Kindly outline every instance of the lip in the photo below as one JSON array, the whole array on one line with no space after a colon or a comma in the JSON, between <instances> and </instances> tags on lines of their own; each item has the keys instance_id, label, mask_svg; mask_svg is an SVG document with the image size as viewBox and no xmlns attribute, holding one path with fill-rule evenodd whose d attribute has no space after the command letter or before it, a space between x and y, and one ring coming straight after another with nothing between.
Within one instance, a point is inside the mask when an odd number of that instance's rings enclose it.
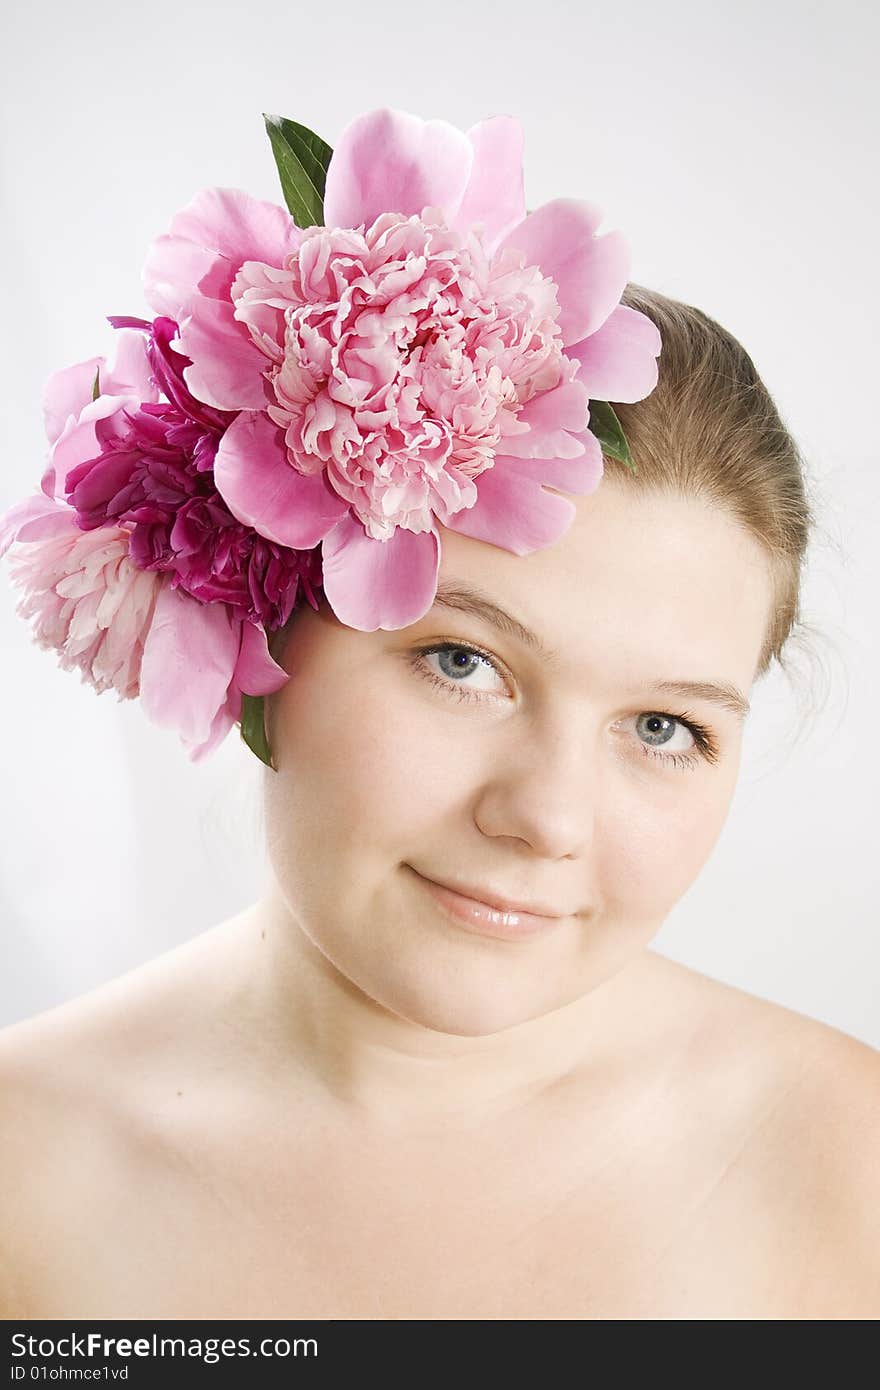
<instances>
[{"instance_id":1,"label":"lip","mask_svg":"<svg viewBox=\"0 0 880 1390\"><path fill-rule=\"evenodd\" d=\"M413 870L441 909L458 924L473 932L506 940L526 939L549 931L569 919L564 915L526 909L484 889L460 886L456 888L431 880Z\"/></svg>"}]
</instances>

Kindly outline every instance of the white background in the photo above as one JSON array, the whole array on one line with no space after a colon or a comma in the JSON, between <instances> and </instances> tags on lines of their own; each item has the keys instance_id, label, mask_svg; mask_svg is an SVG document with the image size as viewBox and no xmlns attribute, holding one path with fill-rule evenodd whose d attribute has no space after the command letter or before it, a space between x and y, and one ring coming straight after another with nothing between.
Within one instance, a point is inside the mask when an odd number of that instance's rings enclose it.
<instances>
[{"instance_id":1,"label":"white background","mask_svg":"<svg viewBox=\"0 0 880 1390\"><path fill-rule=\"evenodd\" d=\"M39 393L49 372L113 348L107 314L148 314L139 279L148 244L201 186L228 185L283 203L261 112L289 115L334 143L354 114L384 104L466 127L492 114L511 113L524 123L527 207L561 195L590 199L628 236L635 280L703 307L744 341L807 456L821 515L805 596L805 614L814 629L793 687L776 671L755 689L738 794L714 856L653 943L662 953L880 1046L877 801L880 778L877 631L880 522L877 433L877 10L860 0L831 3L562 3L484 5L448 0L417 14L414 4L171 3L8 6L3 35L2 326L0 511L38 487L45 455ZM0 563L2 798L0 805L1 1025L71 997L233 914L257 897L263 876L258 764L234 732L201 768L189 763L175 736L150 726L137 704L96 693L32 644L4 563Z\"/></svg>"}]
</instances>

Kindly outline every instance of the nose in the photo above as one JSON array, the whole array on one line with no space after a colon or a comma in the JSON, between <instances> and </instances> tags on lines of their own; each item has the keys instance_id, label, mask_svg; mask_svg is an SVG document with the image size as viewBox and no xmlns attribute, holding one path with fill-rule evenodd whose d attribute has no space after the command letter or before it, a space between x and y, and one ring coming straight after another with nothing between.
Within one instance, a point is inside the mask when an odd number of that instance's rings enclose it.
<instances>
[{"instance_id":1,"label":"nose","mask_svg":"<svg viewBox=\"0 0 880 1390\"><path fill-rule=\"evenodd\" d=\"M474 820L481 833L491 838L508 838L521 841L544 859L582 858L592 844L597 809L598 769L586 737L574 736L570 727L558 723L527 738L521 736L500 756L478 792L474 806Z\"/></svg>"}]
</instances>

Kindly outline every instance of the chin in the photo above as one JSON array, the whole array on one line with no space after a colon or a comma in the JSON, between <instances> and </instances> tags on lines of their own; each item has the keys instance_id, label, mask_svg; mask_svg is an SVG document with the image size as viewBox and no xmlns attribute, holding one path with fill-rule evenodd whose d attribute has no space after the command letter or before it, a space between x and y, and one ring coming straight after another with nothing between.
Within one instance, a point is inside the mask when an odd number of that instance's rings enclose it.
<instances>
[{"instance_id":1,"label":"chin","mask_svg":"<svg viewBox=\"0 0 880 1390\"><path fill-rule=\"evenodd\" d=\"M466 1037L486 1037L519 1026L553 1011L570 1001L564 998L548 999L545 991L538 997L524 998L496 975L495 981L479 980L465 981L460 977L442 987L436 982L432 991L430 968L426 965L424 978L407 988L389 989L387 980L381 997L373 996L377 1004L408 1022L442 1034Z\"/></svg>"}]
</instances>

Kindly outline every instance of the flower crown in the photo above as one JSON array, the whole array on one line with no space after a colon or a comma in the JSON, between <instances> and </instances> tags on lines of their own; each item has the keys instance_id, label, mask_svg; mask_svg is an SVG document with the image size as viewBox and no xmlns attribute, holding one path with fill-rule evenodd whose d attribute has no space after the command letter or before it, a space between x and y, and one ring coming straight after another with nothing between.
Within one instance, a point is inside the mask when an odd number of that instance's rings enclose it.
<instances>
[{"instance_id":1,"label":"flower crown","mask_svg":"<svg viewBox=\"0 0 880 1390\"><path fill-rule=\"evenodd\" d=\"M523 203L523 130L515 118L498 114L462 132L450 124L380 107L352 119L334 150L307 128L283 117L264 116L288 210L232 188L202 189L148 249L142 285L154 318L109 317L116 334L112 364L101 355L54 373L45 385L42 405L49 450L40 490L0 516L0 557L16 542L9 566L36 641L100 692L113 687L120 700L139 696L151 721L176 730L193 761L214 750L236 722L247 745L271 767L262 700L289 678L269 653L268 636L283 627L297 605L323 595L341 622L364 631L415 623L435 601L441 542L436 523L521 555L549 546L567 531L576 509L560 492L588 495L602 480L603 452L635 468L611 404L641 400L656 386L660 335L648 317L621 304L630 258L620 232L596 235L602 213L588 202L558 198L530 212Z\"/></svg>"}]
</instances>

